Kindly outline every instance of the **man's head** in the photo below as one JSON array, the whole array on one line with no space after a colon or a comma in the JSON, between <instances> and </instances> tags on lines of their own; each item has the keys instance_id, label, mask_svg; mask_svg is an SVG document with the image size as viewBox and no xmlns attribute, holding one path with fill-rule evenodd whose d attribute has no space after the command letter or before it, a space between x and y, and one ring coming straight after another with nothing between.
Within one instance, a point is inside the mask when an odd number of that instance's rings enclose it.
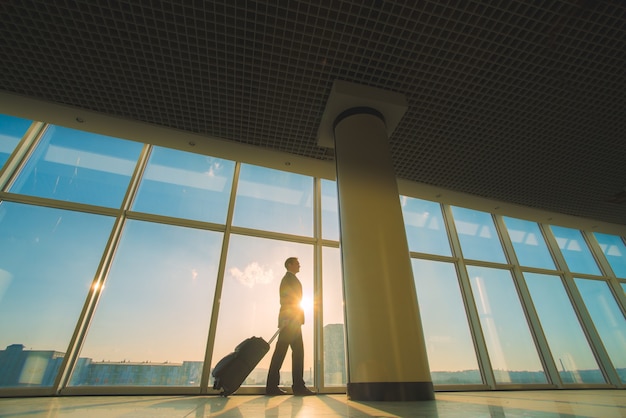
<instances>
[{"instance_id":1,"label":"man's head","mask_svg":"<svg viewBox=\"0 0 626 418\"><path fill-rule=\"evenodd\" d=\"M286 259L285 264L284 264L287 271L294 273L294 274L299 272L300 268L300 264L297 257L290 257Z\"/></svg>"}]
</instances>

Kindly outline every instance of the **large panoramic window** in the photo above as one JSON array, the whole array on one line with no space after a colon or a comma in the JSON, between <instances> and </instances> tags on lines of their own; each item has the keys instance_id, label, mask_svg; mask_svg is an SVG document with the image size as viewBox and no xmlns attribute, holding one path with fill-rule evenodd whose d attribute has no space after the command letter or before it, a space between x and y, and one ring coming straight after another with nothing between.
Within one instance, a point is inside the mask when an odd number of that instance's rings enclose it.
<instances>
[{"instance_id":1,"label":"large panoramic window","mask_svg":"<svg viewBox=\"0 0 626 418\"><path fill-rule=\"evenodd\" d=\"M551 352L562 382L567 384L578 383L606 383L597 363L563 285L561 277L550 275L530 273L523 273L544 332L549 344Z\"/></svg>"},{"instance_id":2,"label":"large panoramic window","mask_svg":"<svg viewBox=\"0 0 626 418\"><path fill-rule=\"evenodd\" d=\"M246 164L242 164L237 189L233 225L237 226L304 236L313 236L313 181L312 177L259 167Z\"/></svg>"},{"instance_id":3,"label":"large panoramic window","mask_svg":"<svg viewBox=\"0 0 626 418\"><path fill-rule=\"evenodd\" d=\"M158 147L153 147L148 163L132 208L136 211L221 224L225 223L231 191L235 163L231 161L180 151Z\"/></svg>"},{"instance_id":4,"label":"large panoramic window","mask_svg":"<svg viewBox=\"0 0 626 418\"><path fill-rule=\"evenodd\" d=\"M506 263L506 259L491 214L474 210L457 207L452 207L453 217L464 258L477 260Z\"/></svg>"},{"instance_id":5,"label":"large panoramic window","mask_svg":"<svg viewBox=\"0 0 626 418\"><path fill-rule=\"evenodd\" d=\"M412 263L421 319L423 327L432 380L434 384L481 384L482 380L476 356L462 297L454 264L450 263L417 259L413 259Z\"/></svg>"},{"instance_id":6,"label":"large panoramic window","mask_svg":"<svg viewBox=\"0 0 626 418\"><path fill-rule=\"evenodd\" d=\"M6 162L15 148L26 132L32 123L30 120L4 115L0 115L0 171Z\"/></svg>"},{"instance_id":7,"label":"large panoramic window","mask_svg":"<svg viewBox=\"0 0 626 418\"><path fill-rule=\"evenodd\" d=\"M539 227L537 223L508 217L503 217L519 263L519 265L554 270L555 268L554 262Z\"/></svg>"},{"instance_id":8,"label":"large panoramic window","mask_svg":"<svg viewBox=\"0 0 626 418\"><path fill-rule=\"evenodd\" d=\"M449 256L451 255L450 246L441 208L439 203L432 202L419 199L401 196L401 204L405 225L409 250L415 252Z\"/></svg>"},{"instance_id":9,"label":"large panoramic window","mask_svg":"<svg viewBox=\"0 0 626 418\"><path fill-rule=\"evenodd\" d=\"M595 260L584 239L581 232L578 230L556 226L550 226L569 269L571 272L600 275L600 271Z\"/></svg>"},{"instance_id":10,"label":"large panoramic window","mask_svg":"<svg viewBox=\"0 0 626 418\"><path fill-rule=\"evenodd\" d=\"M547 383L547 379L541 363L535 346L510 272L506 270L469 266L468 271L472 289L496 382L500 384L512 384Z\"/></svg>"},{"instance_id":11,"label":"large panoramic window","mask_svg":"<svg viewBox=\"0 0 626 418\"><path fill-rule=\"evenodd\" d=\"M347 371L344 326L344 304L341 268L341 260L339 248L324 247L322 252L323 300L323 326L324 382L326 386L340 386L347 384Z\"/></svg>"},{"instance_id":12,"label":"large panoramic window","mask_svg":"<svg viewBox=\"0 0 626 418\"><path fill-rule=\"evenodd\" d=\"M0 350L6 350L0 353L0 387L19 387L52 386L89 291L114 221L113 218L83 213L5 202L0 204Z\"/></svg>"},{"instance_id":13,"label":"large panoramic window","mask_svg":"<svg viewBox=\"0 0 626 418\"><path fill-rule=\"evenodd\" d=\"M617 277L626 278L626 245L621 237L617 236L599 233L593 233L610 265L613 272Z\"/></svg>"},{"instance_id":14,"label":"large panoramic window","mask_svg":"<svg viewBox=\"0 0 626 418\"><path fill-rule=\"evenodd\" d=\"M198 393L213 386L210 369L249 336L270 338L278 328L279 284L285 272L284 260L292 255L300 259L306 321L302 329L305 347L304 379L309 387L321 382L320 391L341 391L348 381L342 279L338 193L336 181L121 139L0 115L0 168L3 180L11 179L0 193L0 395L155 392ZM626 327L622 291L626 292L626 244L623 237L547 225L399 195L409 249L432 379L436 387L497 384L495 388L561 382L570 387L614 383L613 367L626 384ZM275 342L246 380L243 392L262 392ZM288 353L281 371L280 385L291 386L291 357ZM7 164L23 139L27 160ZM130 207L121 206L127 196Z\"/></svg>"},{"instance_id":15,"label":"large panoramic window","mask_svg":"<svg viewBox=\"0 0 626 418\"><path fill-rule=\"evenodd\" d=\"M10 189L11 192L46 198L110 207L119 207L123 199L143 145L139 143L55 126L49 126L37 148Z\"/></svg>"},{"instance_id":16,"label":"large panoramic window","mask_svg":"<svg viewBox=\"0 0 626 418\"><path fill-rule=\"evenodd\" d=\"M626 319L608 285L605 281L576 278L575 282L582 297L589 313L615 368L619 375L622 383L626 383L626 334Z\"/></svg>"},{"instance_id":17,"label":"large panoramic window","mask_svg":"<svg viewBox=\"0 0 626 418\"><path fill-rule=\"evenodd\" d=\"M137 221L128 221L110 272L105 282L104 289L76 369L71 380L71 385L156 385L199 386L211 314L223 234L216 232Z\"/></svg>"},{"instance_id":18,"label":"large panoramic window","mask_svg":"<svg viewBox=\"0 0 626 418\"><path fill-rule=\"evenodd\" d=\"M302 303L305 313L305 323L302 329L305 351L304 378L307 385L313 385L313 367L314 363L313 340L313 276L314 270L313 249L311 245L240 235L231 235L230 242L220 301L220 308L214 348L212 358L212 367L246 338L253 336L262 337L267 341L278 330L278 315L280 306L279 285L286 271L284 263L288 257L298 257L301 267L300 271L297 275L303 286L303 298ZM275 346L275 341L270 350L244 382L244 386L265 386L272 353ZM281 371L280 385L291 386L291 356L287 355Z\"/></svg>"}]
</instances>

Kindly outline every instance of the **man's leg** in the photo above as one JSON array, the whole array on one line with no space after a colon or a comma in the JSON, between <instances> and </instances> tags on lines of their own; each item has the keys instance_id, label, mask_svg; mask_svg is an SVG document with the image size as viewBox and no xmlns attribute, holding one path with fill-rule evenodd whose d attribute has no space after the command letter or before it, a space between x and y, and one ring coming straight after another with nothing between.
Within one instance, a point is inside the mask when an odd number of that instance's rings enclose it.
<instances>
[{"instance_id":1,"label":"man's leg","mask_svg":"<svg viewBox=\"0 0 626 418\"><path fill-rule=\"evenodd\" d=\"M305 386L305 383L303 379L303 372L304 352L303 341L301 331L301 327L298 327L297 331L294 332L294 336L290 344L292 352L292 382L294 388L301 388Z\"/></svg>"},{"instance_id":2,"label":"man's leg","mask_svg":"<svg viewBox=\"0 0 626 418\"><path fill-rule=\"evenodd\" d=\"M295 334L291 344L292 354L292 368L293 394L297 396L306 396L315 395L316 393L309 390L305 385L303 378L304 349L301 331L301 327L299 326Z\"/></svg>"},{"instance_id":3,"label":"man's leg","mask_svg":"<svg viewBox=\"0 0 626 418\"><path fill-rule=\"evenodd\" d=\"M287 350L289 347L293 338L293 331L289 327L285 327L280 332L271 361L266 384L266 393L271 394L280 394L278 388L280 380L280 369L282 366Z\"/></svg>"}]
</instances>

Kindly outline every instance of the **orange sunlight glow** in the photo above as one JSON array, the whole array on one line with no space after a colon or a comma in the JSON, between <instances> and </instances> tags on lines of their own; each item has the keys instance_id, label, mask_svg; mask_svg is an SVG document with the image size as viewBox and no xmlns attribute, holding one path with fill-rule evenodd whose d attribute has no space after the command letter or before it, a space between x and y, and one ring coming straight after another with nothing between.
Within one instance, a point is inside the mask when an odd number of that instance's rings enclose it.
<instances>
[{"instance_id":1,"label":"orange sunlight glow","mask_svg":"<svg viewBox=\"0 0 626 418\"><path fill-rule=\"evenodd\" d=\"M301 308L306 312L312 312L313 310L313 301L310 297L304 296L300 303Z\"/></svg>"}]
</instances>

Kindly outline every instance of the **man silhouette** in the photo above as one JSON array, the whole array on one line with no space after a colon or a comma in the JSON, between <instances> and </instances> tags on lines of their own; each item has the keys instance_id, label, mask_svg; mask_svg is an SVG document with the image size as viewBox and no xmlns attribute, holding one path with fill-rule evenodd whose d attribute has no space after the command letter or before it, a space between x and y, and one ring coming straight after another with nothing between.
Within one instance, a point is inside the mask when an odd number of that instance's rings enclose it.
<instances>
[{"instance_id":1,"label":"man silhouette","mask_svg":"<svg viewBox=\"0 0 626 418\"><path fill-rule=\"evenodd\" d=\"M283 395L287 393L278 387L280 378L280 370L289 347L292 351L292 384L293 394L297 396L303 396L316 395L306 387L303 378L304 351L301 327L304 323L304 311L300 305L302 298L302 284L296 276L300 269L300 263L296 257L289 257L285 262L286 272L280 284L280 308L278 320L280 331L274 353L272 357L267 379L266 390L266 395L270 396Z\"/></svg>"}]
</instances>

